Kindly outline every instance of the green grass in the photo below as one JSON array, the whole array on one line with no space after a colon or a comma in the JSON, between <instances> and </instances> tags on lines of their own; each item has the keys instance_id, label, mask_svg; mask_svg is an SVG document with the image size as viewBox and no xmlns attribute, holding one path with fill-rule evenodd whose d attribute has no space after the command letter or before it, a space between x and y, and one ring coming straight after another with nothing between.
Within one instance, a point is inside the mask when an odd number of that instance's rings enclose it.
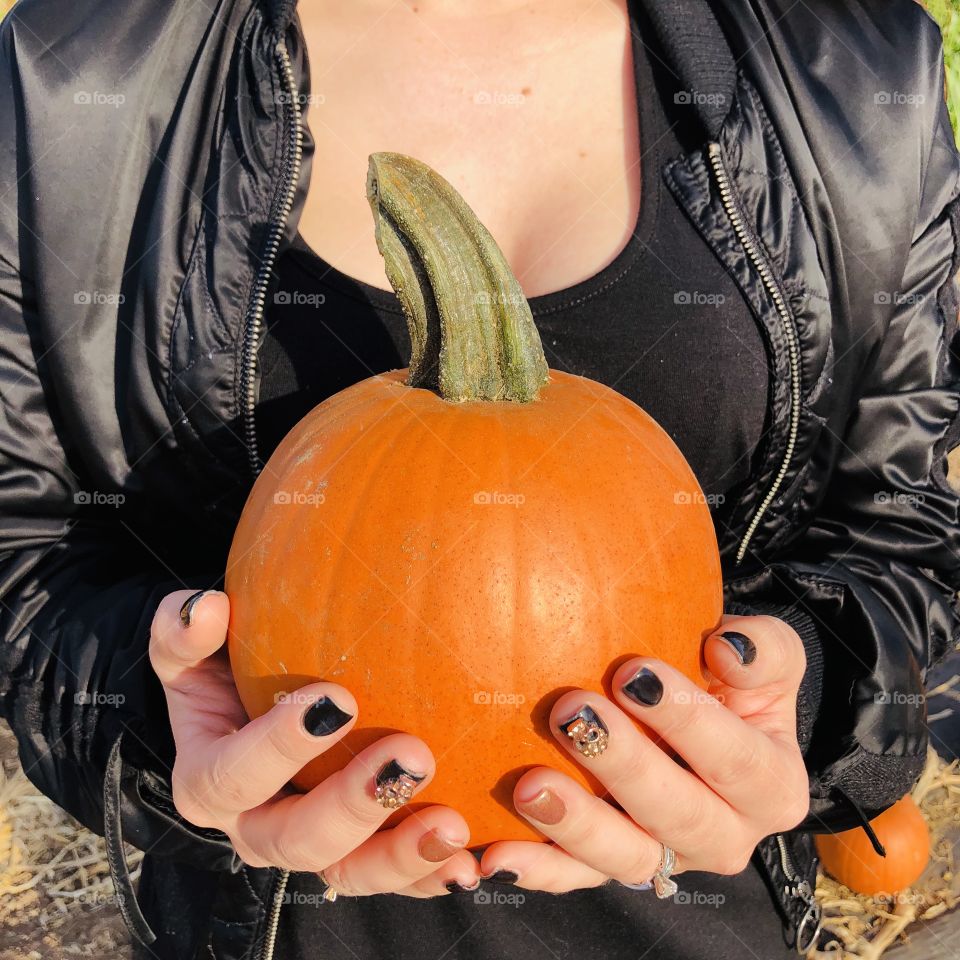
<instances>
[{"instance_id":1,"label":"green grass","mask_svg":"<svg viewBox=\"0 0 960 960\"><path fill-rule=\"evenodd\" d=\"M960 132L960 0L926 0L926 7L931 16L939 23L943 35L948 107L955 136Z\"/></svg>"}]
</instances>

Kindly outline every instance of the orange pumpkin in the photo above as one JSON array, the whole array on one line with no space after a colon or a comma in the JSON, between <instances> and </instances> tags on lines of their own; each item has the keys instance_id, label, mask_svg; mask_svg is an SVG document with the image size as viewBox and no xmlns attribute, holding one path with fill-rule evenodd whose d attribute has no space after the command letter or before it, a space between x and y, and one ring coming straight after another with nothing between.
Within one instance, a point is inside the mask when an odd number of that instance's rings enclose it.
<instances>
[{"instance_id":1,"label":"orange pumpkin","mask_svg":"<svg viewBox=\"0 0 960 960\"><path fill-rule=\"evenodd\" d=\"M886 856L881 857L874 848L866 832L860 827L834 834L820 835L815 838L816 847L825 871L853 891L870 896L880 893L893 894L913 884L922 874L930 858L930 838L928 825L914 801L908 794L869 823L885 851Z\"/></svg>"},{"instance_id":2,"label":"orange pumpkin","mask_svg":"<svg viewBox=\"0 0 960 960\"><path fill-rule=\"evenodd\" d=\"M407 314L413 345L411 368L372 377L319 404L282 442L257 479L235 534L225 584L232 603L228 647L240 696L251 717L272 708L277 694L323 678L348 686L361 705L358 724L341 743L304 768L293 784L307 790L380 736L401 729L423 737L437 757L437 776L388 822L432 801L451 805L467 816L475 846L499 839L543 839L513 811L511 795L517 776L532 765L551 764L599 791L601 785L559 749L545 722L553 699L568 685L597 689L629 654L662 656L699 683L701 639L718 625L723 605L720 564L711 515L690 468L668 435L640 408L607 386L547 368L528 305L495 242L448 183L418 161L392 153L371 156L368 191L387 272Z\"/></svg>"}]
</instances>

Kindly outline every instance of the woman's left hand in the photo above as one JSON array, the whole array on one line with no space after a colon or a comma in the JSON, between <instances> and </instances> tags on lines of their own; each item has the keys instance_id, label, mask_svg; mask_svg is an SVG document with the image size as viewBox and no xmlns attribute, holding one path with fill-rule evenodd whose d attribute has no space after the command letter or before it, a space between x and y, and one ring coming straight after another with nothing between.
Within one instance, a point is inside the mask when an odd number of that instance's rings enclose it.
<instances>
[{"instance_id":1,"label":"woman's left hand","mask_svg":"<svg viewBox=\"0 0 960 960\"><path fill-rule=\"evenodd\" d=\"M660 865L663 843L676 851L675 874L689 869L731 875L744 870L759 839L795 826L807 815L808 781L796 734L796 697L806 665L802 643L793 629L777 618L761 617L725 617L720 629L705 641L704 658L709 674L708 694L664 662L647 657L632 658L615 672L612 685L615 703L600 693L579 689L560 696L550 715L551 728L564 749L602 782L618 807L598 797L569 776L541 766L525 773L513 792L517 809L554 844L502 840L486 848L480 866L484 875L522 887L557 892L600 885L611 878L633 885L650 881ZM598 719L607 731L605 748L595 756L584 755L575 743L577 717L589 725ZM639 721L664 741L663 749L633 721ZM685 767L669 754L669 747L684 759Z\"/></svg>"}]
</instances>

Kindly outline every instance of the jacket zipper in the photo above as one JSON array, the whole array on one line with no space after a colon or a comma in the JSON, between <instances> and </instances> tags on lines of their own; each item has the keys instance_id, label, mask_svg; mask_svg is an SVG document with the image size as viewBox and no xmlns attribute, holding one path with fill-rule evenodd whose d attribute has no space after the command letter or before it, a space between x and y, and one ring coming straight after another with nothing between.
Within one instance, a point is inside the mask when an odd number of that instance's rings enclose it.
<instances>
[{"instance_id":1,"label":"jacket zipper","mask_svg":"<svg viewBox=\"0 0 960 960\"><path fill-rule=\"evenodd\" d=\"M809 881L800 877L795 868L786 846L784 834L777 834L775 838L778 848L782 869L787 881L784 887L784 894L802 900L806 908L794 930L795 946L798 953L804 956L816 941L821 928L822 918L821 910Z\"/></svg>"},{"instance_id":2,"label":"jacket zipper","mask_svg":"<svg viewBox=\"0 0 960 960\"><path fill-rule=\"evenodd\" d=\"M266 294L281 241L298 187L302 156L303 134L299 92L285 41L282 37L277 42L275 53L280 69L280 74L294 123L283 132L289 136L289 147L275 200L279 197L279 209L268 224L266 245L245 317L241 362L240 383L244 436L251 473L256 477L261 470L254 414L256 402L255 377L257 353L263 322ZM289 878L289 871L281 870L270 904L265 937L257 960L273 960L283 898Z\"/></svg>"},{"instance_id":3,"label":"jacket zipper","mask_svg":"<svg viewBox=\"0 0 960 960\"><path fill-rule=\"evenodd\" d=\"M279 918L284 896L290 873L288 870L282 870L278 878L271 901L266 930L262 948L257 956L257 960L273 960L279 922Z\"/></svg>"},{"instance_id":4,"label":"jacket zipper","mask_svg":"<svg viewBox=\"0 0 960 960\"><path fill-rule=\"evenodd\" d=\"M255 378L257 354L263 322L266 294L281 241L297 190L302 158L303 132L299 93L285 42L281 37L275 49L282 80L292 113L293 123L289 130L289 148L280 182L280 187L275 196L280 198L279 211L268 224L267 239L245 318L241 361L240 384L244 436L250 470L255 477L262 468L259 456L254 415L256 399Z\"/></svg>"},{"instance_id":5,"label":"jacket zipper","mask_svg":"<svg viewBox=\"0 0 960 960\"><path fill-rule=\"evenodd\" d=\"M788 344L790 371L791 402L788 441L779 470L751 520L739 544L736 554L736 565L742 561L752 538L780 489L788 471L794 452L798 431L802 396L798 336L791 312L766 258L747 227L734 198L731 180L724 164L720 144L716 141L708 143L708 154L719 189L721 202L739 240L758 273L776 307Z\"/></svg>"}]
</instances>

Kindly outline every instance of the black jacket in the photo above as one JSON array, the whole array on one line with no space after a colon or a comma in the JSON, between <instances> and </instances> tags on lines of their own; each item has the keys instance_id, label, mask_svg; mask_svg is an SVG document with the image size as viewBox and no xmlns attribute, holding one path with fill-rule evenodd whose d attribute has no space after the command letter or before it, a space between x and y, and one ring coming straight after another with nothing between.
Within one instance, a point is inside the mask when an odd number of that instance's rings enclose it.
<instances>
[{"instance_id":1,"label":"black jacket","mask_svg":"<svg viewBox=\"0 0 960 960\"><path fill-rule=\"evenodd\" d=\"M257 391L256 346L274 256L293 238L309 175L312 144L299 119L310 83L292 0L21 0L0 27L0 694L27 776L84 824L109 834L116 859L120 835L151 853L143 895L161 956L193 956L208 939L216 957L244 956L267 935L277 872L242 869L224 836L185 824L170 803L169 772L173 752L163 699L145 654L154 606L167 591L220 584L229 539L259 463L252 413ZM719 531L730 609L781 615L801 632L811 665L799 710L799 725L811 778L811 829L846 827L883 809L908 790L922 766L927 738L922 690L926 670L958 640L954 594L960 582L958 499L945 480L945 455L955 442L960 401L955 343L960 163L944 105L940 32L914 0L712 1L715 20L703 0L648 0L648 12L695 123L689 149L663 170L669 188L742 289L765 336L773 378L767 430L742 498Z\"/></svg>"}]
</instances>

